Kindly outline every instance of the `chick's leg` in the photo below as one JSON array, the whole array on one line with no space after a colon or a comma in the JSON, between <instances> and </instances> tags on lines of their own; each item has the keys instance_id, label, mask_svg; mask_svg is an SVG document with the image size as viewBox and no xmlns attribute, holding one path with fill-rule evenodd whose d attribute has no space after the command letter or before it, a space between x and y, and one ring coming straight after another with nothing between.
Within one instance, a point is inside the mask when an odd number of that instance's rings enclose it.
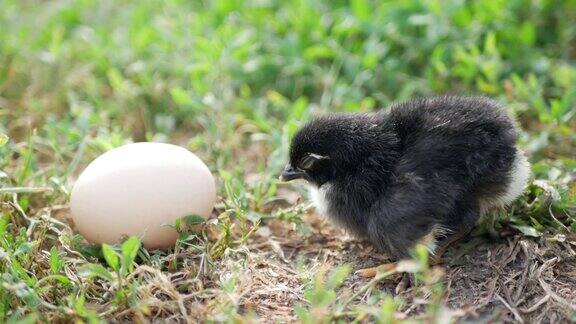
<instances>
[{"instance_id":1,"label":"chick's leg","mask_svg":"<svg viewBox=\"0 0 576 324\"><path fill-rule=\"evenodd\" d=\"M465 237L474 227L479 217L479 209L476 200L472 197L460 200L456 203L452 212L447 215L446 224L447 232L444 226L433 225L428 231L422 230L427 224L414 222L408 224L398 225L386 218L378 217L374 225L378 228L378 226L397 227L392 231L372 231L377 238L376 242L386 242L388 246L407 246L409 241L416 242L413 246L419 244L424 245L431 253L429 261L429 265L437 265L442 263L442 256L451 245ZM397 267L397 262L383 264L375 267L358 270L357 274L362 277L369 278L376 276L376 273L394 271ZM395 250L400 252L399 259L408 258L406 251ZM446 232L451 234L437 242L437 238L442 236ZM404 236L390 235L390 232L395 233L402 232ZM419 239L415 239L412 235L422 233ZM418 208L410 210L417 215ZM418 219L426 221L429 219L423 218ZM388 235L380 235L380 233L388 233ZM382 220L388 221L383 225Z\"/></svg>"},{"instance_id":2,"label":"chick's leg","mask_svg":"<svg viewBox=\"0 0 576 324\"><path fill-rule=\"evenodd\" d=\"M472 228L465 228L449 236L440 242L437 248L433 249L432 253L430 256L428 264L432 266L439 265L443 263L442 257L449 247L461 240L468 235ZM356 272L360 277L369 278L373 278L380 272L388 272L396 270L398 265L397 262L389 262L391 263L386 263L373 267L361 269ZM435 245L436 239L435 233L434 231L423 237L418 243L432 249L431 246Z\"/></svg>"},{"instance_id":3,"label":"chick's leg","mask_svg":"<svg viewBox=\"0 0 576 324\"><path fill-rule=\"evenodd\" d=\"M386 263L373 267L358 270L356 273L360 276L366 278L371 278L376 276L380 272L388 272L396 270L398 263L396 262L389 262L391 263ZM436 239L435 235L436 231L432 230L431 232L427 234L418 241L419 244L426 246L429 250L433 250L436 243Z\"/></svg>"},{"instance_id":4,"label":"chick's leg","mask_svg":"<svg viewBox=\"0 0 576 324\"><path fill-rule=\"evenodd\" d=\"M461 240L469 234L472 228L468 229L464 229L448 237L441 241L438 247L431 256L428 263L431 265L439 265L443 263L442 257L449 247Z\"/></svg>"},{"instance_id":5,"label":"chick's leg","mask_svg":"<svg viewBox=\"0 0 576 324\"><path fill-rule=\"evenodd\" d=\"M472 230L476 224L480 216L480 210L477 201L472 196L471 198L460 201L448 219L451 234L440 241L437 248L434 251L430 258L429 263L431 265L438 265L443 263L442 257L450 246L466 237Z\"/></svg>"},{"instance_id":6,"label":"chick's leg","mask_svg":"<svg viewBox=\"0 0 576 324\"><path fill-rule=\"evenodd\" d=\"M369 213L366 226L368 238L378 250L394 260L410 259L410 249L421 240L431 233L432 225L437 221L435 215L439 214L446 203L442 200L445 195L435 190L428 190L428 188L412 182L402 183L389 189L391 194L382 196L378 201L373 204ZM377 273L382 271L389 272L397 269L397 263L388 263L379 266L360 270L356 273L363 277L374 277Z\"/></svg>"}]
</instances>

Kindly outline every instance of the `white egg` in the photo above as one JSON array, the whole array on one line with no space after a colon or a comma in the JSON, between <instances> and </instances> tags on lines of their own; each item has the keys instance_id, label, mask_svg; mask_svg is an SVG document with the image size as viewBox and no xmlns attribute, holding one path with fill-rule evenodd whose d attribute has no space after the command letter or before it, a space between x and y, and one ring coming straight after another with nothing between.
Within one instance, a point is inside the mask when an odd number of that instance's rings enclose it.
<instances>
[{"instance_id":1,"label":"white egg","mask_svg":"<svg viewBox=\"0 0 576 324\"><path fill-rule=\"evenodd\" d=\"M72 218L78 231L91 243L119 243L123 237L135 235L142 238L144 246L148 248L166 248L174 245L178 234L170 225L174 225L177 219L192 214L208 217L213 209L216 198L215 182L207 166L195 155L189 151L176 145L157 143L135 143L116 148L100 156L91 163L78 178L72 190L70 203Z\"/></svg>"}]
</instances>

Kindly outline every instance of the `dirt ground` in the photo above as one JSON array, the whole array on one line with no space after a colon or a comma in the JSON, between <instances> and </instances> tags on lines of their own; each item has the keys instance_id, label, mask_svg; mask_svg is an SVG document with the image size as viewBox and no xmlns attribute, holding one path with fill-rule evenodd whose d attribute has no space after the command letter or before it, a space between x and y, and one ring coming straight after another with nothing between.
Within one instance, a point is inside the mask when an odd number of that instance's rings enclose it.
<instances>
[{"instance_id":1,"label":"dirt ground","mask_svg":"<svg viewBox=\"0 0 576 324\"><path fill-rule=\"evenodd\" d=\"M506 237L496 240L481 236L471 236L451 248L444 257L445 263L441 268L445 274L442 278L444 289L444 303L450 310L451 315L460 322L489 323L494 322L547 323L570 322L576 313L576 238L562 235L533 239L512 232ZM307 269L314 271L324 267L332 267L347 263L351 264L354 270L382 263L385 259L374 252L370 244L350 238L324 220L311 213L305 220L312 230L310 236L306 238L300 235L286 222L274 220L267 223L259 230L249 245L249 262L244 282L246 294L238 297L240 305L255 312L261 320L288 322L296 319L293 309L294 304L304 303L300 264L305 264ZM411 287L400 294L407 302L397 317L417 315L427 301L417 297ZM366 284L369 280L352 273L341 290L349 293ZM397 276L378 284L377 289L393 294L399 280ZM361 304L364 297L360 296L354 303Z\"/></svg>"},{"instance_id":2,"label":"dirt ground","mask_svg":"<svg viewBox=\"0 0 576 324\"><path fill-rule=\"evenodd\" d=\"M225 305L232 305L232 313L239 312L244 320L253 314L259 322L296 322L298 318L294 310L298 304L306 306L305 291L317 273L326 273L338 266L350 264L352 272L337 293L337 301L350 301L348 309L375 304L374 294L397 295L396 288L402 278L402 274L395 274L364 291L371 280L356 275L355 270L378 265L387 261L385 257L375 252L370 244L350 237L310 209L301 217L309 231L307 235L296 229L294 223L276 218L264 220L257 231L245 242L236 248L227 249L224 256L209 266L201 254L181 251L165 256L161 261L167 263L178 262L180 271L162 272L148 265L139 265L132 275L142 283L138 290L138 298L147 305L149 313L142 321L200 321L210 318L224 321L230 318ZM576 237L572 234L533 238L524 236L510 229L497 239L474 233L451 247L444 256L444 264L433 268L442 287L441 301L448 316L460 323L567 323L576 321ZM416 285L398 293L403 301L395 314L396 318L427 319L422 317L432 304L431 297ZM97 286L89 298L95 302L91 307L101 312L107 312L98 301L98 297L110 293L110 286ZM115 320L122 322L142 315L128 310L120 313L110 310ZM229 288L224 283L235 277ZM436 318L435 322L447 322Z\"/></svg>"}]
</instances>

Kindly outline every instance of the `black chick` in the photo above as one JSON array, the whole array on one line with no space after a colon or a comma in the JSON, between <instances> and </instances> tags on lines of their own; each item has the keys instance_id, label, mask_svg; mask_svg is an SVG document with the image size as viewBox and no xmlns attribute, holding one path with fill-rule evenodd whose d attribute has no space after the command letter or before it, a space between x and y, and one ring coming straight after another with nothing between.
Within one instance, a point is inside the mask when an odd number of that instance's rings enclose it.
<instances>
[{"instance_id":1,"label":"black chick","mask_svg":"<svg viewBox=\"0 0 576 324\"><path fill-rule=\"evenodd\" d=\"M500 104L488 98L447 96L414 100L393 105L389 109L373 113L333 114L314 119L297 132L292 141L290 151L290 162L281 175L281 180L306 179L312 186L312 199L318 212L327 216L356 236L367 239L379 250L396 260L408 257L410 249L419 243L425 244L431 253L471 230L477 222L481 214L490 208L504 206L510 203L522 193L530 175L530 167L523 153L516 147L517 129L514 121Z\"/></svg>"}]
</instances>

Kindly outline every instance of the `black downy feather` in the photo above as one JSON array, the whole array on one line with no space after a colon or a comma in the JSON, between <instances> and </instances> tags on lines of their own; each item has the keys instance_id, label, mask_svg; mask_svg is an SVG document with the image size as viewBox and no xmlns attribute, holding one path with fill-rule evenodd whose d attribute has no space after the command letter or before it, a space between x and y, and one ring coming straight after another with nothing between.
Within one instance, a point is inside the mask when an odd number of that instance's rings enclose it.
<instances>
[{"instance_id":1,"label":"black downy feather","mask_svg":"<svg viewBox=\"0 0 576 324\"><path fill-rule=\"evenodd\" d=\"M381 251L396 259L407 257L411 248L435 228L441 228L448 232L457 232L471 229L480 217L483 202L498 201L506 192L513 180L515 164L521 152L516 148L517 130L513 120L499 103L488 98L447 96L419 99L393 105L388 109L372 113L332 114L316 118L300 129L292 140L289 168L298 169L310 183L323 191L328 217L354 234L369 240ZM310 154L321 157L312 166L309 159L305 170L299 169L303 159Z\"/></svg>"}]
</instances>

